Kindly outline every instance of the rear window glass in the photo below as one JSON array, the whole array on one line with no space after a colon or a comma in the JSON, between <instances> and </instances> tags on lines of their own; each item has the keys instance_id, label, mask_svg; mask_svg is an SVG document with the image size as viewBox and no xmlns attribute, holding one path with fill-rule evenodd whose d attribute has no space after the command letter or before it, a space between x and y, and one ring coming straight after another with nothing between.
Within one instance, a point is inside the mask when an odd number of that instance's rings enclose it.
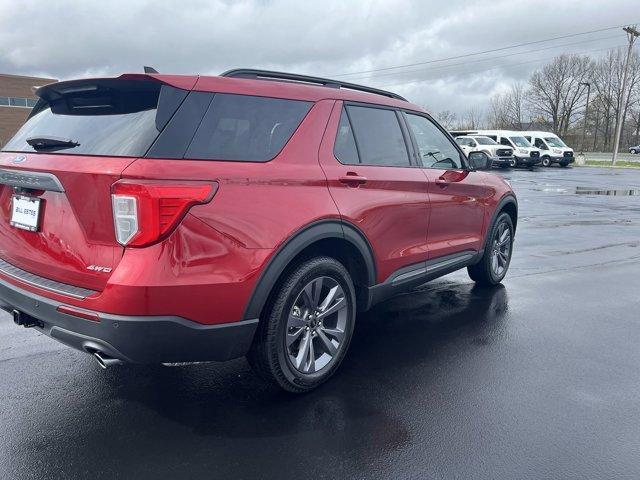
<instances>
[{"instance_id":1,"label":"rear window glass","mask_svg":"<svg viewBox=\"0 0 640 480\"><path fill-rule=\"evenodd\" d=\"M312 106L311 102L232 94L215 94L185 154L185 158L198 159L265 162L274 158L284 146L298 127Z\"/></svg>"},{"instance_id":2,"label":"rear window glass","mask_svg":"<svg viewBox=\"0 0 640 480\"><path fill-rule=\"evenodd\" d=\"M27 121L12 139L4 146L3 150L26 152L58 152L66 154L79 155L143 156L159 134L156 124L156 115L161 89L175 90L154 82L106 80L93 84L89 82L67 85L53 86L42 96L46 97L37 104ZM39 140L39 145L33 146L34 140Z\"/></svg>"}]
</instances>

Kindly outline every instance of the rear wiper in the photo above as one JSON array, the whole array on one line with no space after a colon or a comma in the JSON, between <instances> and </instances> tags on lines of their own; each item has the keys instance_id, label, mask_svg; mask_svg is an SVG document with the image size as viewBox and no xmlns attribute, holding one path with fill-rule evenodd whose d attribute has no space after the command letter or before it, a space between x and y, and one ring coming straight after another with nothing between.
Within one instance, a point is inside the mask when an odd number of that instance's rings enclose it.
<instances>
[{"instance_id":1,"label":"rear wiper","mask_svg":"<svg viewBox=\"0 0 640 480\"><path fill-rule=\"evenodd\" d=\"M26 139L26 141L30 146L36 150L55 150L60 149L73 148L79 146L80 144L70 139L63 138L50 136L34 136Z\"/></svg>"}]
</instances>

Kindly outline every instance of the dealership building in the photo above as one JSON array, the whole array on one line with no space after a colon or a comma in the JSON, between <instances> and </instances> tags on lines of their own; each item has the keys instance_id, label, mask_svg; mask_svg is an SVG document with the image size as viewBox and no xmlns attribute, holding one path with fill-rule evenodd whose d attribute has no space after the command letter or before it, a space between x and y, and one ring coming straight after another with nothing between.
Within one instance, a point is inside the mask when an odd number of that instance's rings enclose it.
<instances>
[{"instance_id":1,"label":"dealership building","mask_svg":"<svg viewBox=\"0 0 640 480\"><path fill-rule=\"evenodd\" d=\"M0 74L0 146L4 145L15 133L25 121L31 109L36 104L37 98L33 92L33 87L37 87L57 81L56 79Z\"/></svg>"}]
</instances>

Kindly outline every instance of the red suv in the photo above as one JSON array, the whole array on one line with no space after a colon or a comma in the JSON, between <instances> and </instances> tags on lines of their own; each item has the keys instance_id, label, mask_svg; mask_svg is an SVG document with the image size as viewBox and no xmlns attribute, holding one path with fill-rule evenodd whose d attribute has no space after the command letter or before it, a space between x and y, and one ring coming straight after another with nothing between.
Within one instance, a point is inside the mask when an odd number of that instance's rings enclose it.
<instances>
[{"instance_id":1,"label":"red suv","mask_svg":"<svg viewBox=\"0 0 640 480\"><path fill-rule=\"evenodd\" d=\"M344 357L353 333L356 314L393 295L466 266L474 281L491 285L501 281L509 266L517 217L517 201L508 184L498 176L477 170L486 165L486 156L475 153L468 160L450 136L424 110L389 92L332 80L266 71L234 70L217 77L129 74L114 78L86 79L49 84L37 89L38 101L25 124L0 152L0 306L13 314L14 321L95 356L102 366L118 363L221 361L245 355L260 374L288 391L309 391L332 375Z\"/></svg>"}]
</instances>

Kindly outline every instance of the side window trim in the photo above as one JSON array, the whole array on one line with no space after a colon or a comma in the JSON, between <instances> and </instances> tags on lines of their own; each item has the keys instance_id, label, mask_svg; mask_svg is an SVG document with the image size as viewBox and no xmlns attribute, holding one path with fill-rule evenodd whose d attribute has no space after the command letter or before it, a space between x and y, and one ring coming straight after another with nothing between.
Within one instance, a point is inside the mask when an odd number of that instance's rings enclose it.
<instances>
[{"instance_id":1,"label":"side window trim","mask_svg":"<svg viewBox=\"0 0 640 480\"><path fill-rule=\"evenodd\" d=\"M418 159L418 154L416 149L410 132L410 128L406 121L406 119L401 110L395 109L397 119L401 127L402 133L409 158L410 166L412 167L419 168L420 166Z\"/></svg>"},{"instance_id":2,"label":"side window trim","mask_svg":"<svg viewBox=\"0 0 640 480\"><path fill-rule=\"evenodd\" d=\"M450 134L438 123L429 115L422 112L418 112L410 110L402 110L401 112L404 117L405 115L404 121L408 124L406 116L410 114L425 118L425 119L433 124L449 141L459 153L462 167L462 170L470 170L468 164L466 156L460 146ZM414 135L409 127L409 131L414 150L418 153L418 145ZM420 166L420 168L429 168Z\"/></svg>"}]
</instances>

